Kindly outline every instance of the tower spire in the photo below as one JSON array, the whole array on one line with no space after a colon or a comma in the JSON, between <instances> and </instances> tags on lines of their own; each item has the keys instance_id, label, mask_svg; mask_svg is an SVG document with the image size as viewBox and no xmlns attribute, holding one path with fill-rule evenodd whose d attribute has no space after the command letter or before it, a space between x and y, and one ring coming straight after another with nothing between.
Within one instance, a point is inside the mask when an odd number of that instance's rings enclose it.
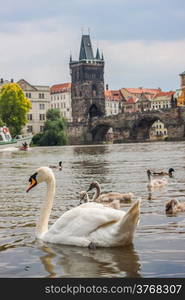
<instances>
[{"instance_id":1,"label":"tower spire","mask_svg":"<svg viewBox=\"0 0 185 300\"><path fill-rule=\"evenodd\" d=\"M82 35L80 50L79 60L93 60L94 58L93 51L91 43L90 36L88 35Z\"/></svg>"},{"instance_id":2,"label":"tower spire","mask_svg":"<svg viewBox=\"0 0 185 300\"><path fill-rule=\"evenodd\" d=\"M102 59L100 57L99 48L97 48L96 55L96 59L98 60Z\"/></svg>"}]
</instances>

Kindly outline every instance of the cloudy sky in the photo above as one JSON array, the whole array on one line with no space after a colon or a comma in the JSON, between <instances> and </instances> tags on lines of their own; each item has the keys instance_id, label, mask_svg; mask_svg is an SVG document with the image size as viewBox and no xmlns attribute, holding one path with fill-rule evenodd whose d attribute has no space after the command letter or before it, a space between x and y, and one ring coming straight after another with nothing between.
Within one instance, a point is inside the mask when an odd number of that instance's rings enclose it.
<instances>
[{"instance_id":1,"label":"cloudy sky","mask_svg":"<svg viewBox=\"0 0 185 300\"><path fill-rule=\"evenodd\" d=\"M69 64L69 56L71 51L73 59L78 59L82 31L87 35L89 27L94 53L97 46L103 51L105 62L105 83L109 84L109 89L118 89L124 87L139 87L156 88L160 87L164 90L175 90L180 86L179 73L185 71L185 0L179 0L53 0L0 0L0 78L18 80L23 78L32 84L50 85L70 81Z\"/></svg>"}]
</instances>

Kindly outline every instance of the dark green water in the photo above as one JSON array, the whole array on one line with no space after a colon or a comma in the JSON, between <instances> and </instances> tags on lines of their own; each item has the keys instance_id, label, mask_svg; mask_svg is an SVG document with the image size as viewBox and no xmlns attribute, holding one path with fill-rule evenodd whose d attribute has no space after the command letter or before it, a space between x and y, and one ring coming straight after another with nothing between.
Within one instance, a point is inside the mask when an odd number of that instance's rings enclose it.
<instances>
[{"instance_id":1,"label":"dark green water","mask_svg":"<svg viewBox=\"0 0 185 300\"><path fill-rule=\"evenodd\" d=\"M33 148L28 152L14 151L6 151L0 152L0 265L0 277L185 277L185 212L171 217L165 215L165 201L174 198L185 201L185 142L164 142L162 143L147 143L108 145L55 147ZM45 191L45 184L40 185L27 194L25 191L28 183L28 179L35 169L41 166L56 165L61 159L63 163L63 172L54 170L56 178L56 195L50 221L50 225L68 208L79 204L79 192L87 188L91 180L99 180L103 192L109 191L132 192L138 197L142 197L140 224L136 232L133 245L127 248L97 249L93 251L88 249L58 245L46 244L36 241L34 233L35 225ZM168 187L149 193L146 186L147 182L146 169L151 168L168 170L172 166L176 171L173 178L168 178ZM127 210L130 204L124 204L122 208Z\"/></svg>"}]
</instances>

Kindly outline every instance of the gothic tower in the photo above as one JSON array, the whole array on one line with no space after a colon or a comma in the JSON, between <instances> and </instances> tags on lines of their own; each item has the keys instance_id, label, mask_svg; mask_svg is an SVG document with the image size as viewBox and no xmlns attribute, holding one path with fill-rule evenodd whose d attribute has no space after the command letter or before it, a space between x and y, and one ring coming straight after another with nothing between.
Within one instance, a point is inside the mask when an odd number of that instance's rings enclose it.
<instances>
[{"instance_id":1,"label":"gothic tower","mask_svg":"<svg viewBox=\"0 0 185 300\"><path fill-rule=\"evenodd\" d=\"M93 51L90 38L90 35L82 35L80 49L79 60L77 61L72 60L72 56L70 56L70 63L71 81L72 85L71 89L72 105L72 112L73 122L85 122L89 121L93 117L97 117L105 115L105 108L104 85L104 61L103 54L101 58L100 56L99 49L97 49L96 56L93 55Z\"/></svg>"},{"instance_id":2,"label":"gothic tower","mask_svg":"<svg viewBox=\"0 0 185 300\"><path fill-rule=\"evenodd\" d=\"M181 80L181 88L184 89L185 87L185 70L184 72L180 74Z\"/></svg>"}]
</instances>

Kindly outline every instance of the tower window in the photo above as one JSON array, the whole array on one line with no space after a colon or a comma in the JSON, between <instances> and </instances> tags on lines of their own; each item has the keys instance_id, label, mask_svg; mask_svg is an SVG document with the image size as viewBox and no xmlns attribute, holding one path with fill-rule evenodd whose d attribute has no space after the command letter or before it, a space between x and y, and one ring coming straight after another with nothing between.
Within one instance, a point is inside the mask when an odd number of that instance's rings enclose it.
<instances>
[{"instance_id":1,"label":"tower window","mask_svg":"<svg viewBox=\"0 0 185 300\"><path fill-rule=\"evenodd\" d=\"M97 96L97 89L96 85L93 85L92 88L92 93L93 97Z\"/></svg>"}]
</instances>

